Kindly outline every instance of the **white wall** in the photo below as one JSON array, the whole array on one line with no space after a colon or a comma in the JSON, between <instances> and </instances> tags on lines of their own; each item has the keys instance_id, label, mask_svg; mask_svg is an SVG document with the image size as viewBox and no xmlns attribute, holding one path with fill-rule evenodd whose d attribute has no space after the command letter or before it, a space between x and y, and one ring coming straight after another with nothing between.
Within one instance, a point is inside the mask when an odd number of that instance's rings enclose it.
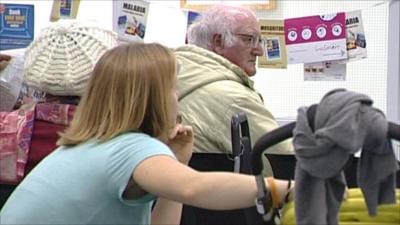
<instances>
[{"instance_id":1,"label":"white wall","mask_svg":"<svg viewBox=\"0 0 400 225\"><path fill-rule=\"evenodd\" d=\"M149 1L151 5L148 17L148 24L145 39L146 42L152 42L156 41L161 43L170 47L176 47L185 43L184 42L186 29L186 22L185 15L179 7L179 1L166 1L155 0ZM103 27L107 29L112 29L112 0L81 0L79 9L77 19L82 20L95 20ZM51 23L49 19L53 3L53 0L1 0L1 3L34 4L35 10L35 29L34 33L35 37L41 32L39 31Z\"/></svg>"},{"instance_id":2,"label":"white wall","mask_svg":"<svg viewBox=\"0 0 400 225\"><path fill-rule=\"evenodd\" d=\"M400 63L399 65L400 57L400 29L399 31L400 23L400 1L396 0L392 0L390 4L389 17L389 37L388 41L389 45L388 58L388 78L387 82L388 86L387 90L388 94L387 102L388 106L387 116L390 120L395 122L400 123ZM400 142L394 142L395 153L400 161Z\"/></svg>"},{"instance_id":3,"label":"white wall","mask_svg":"<svg viewBox=\"0 0 400 225\"><path fill-rule=\"evenodd\" d=\"M387 53L388 45L387 41L388 35L388 10L387 3L381 5L375 6L375 4L386 1L372 1L368 0L360 1L343 0L319 1L310 1L286 0L284 1L278 1L278 7L282 7L282 14L279 18L287 18L344 11L349 11L362 9L362 13L367 42L368 58L358 61L352 62L347 64L347 72L346 81L303 81L303 64L289 65L286 70L268 69L259 69L255 78L256 88L263 94L267 107L278 117L282 117L285 121L287 118L292 119L296 116L298 107L319 102L323 95L328 91L335 88L345 88L350 90L368 94L375 102L375 106L387 112Z\"/></svg>"},{"instance_id":4,"label":"white wall","mask_svg":"<svg viewBox=\"0 0 400 225\"><path fill-rule=\"evenodd\" d=\"M396 0L392 0L390 5L389 16L389 36L388 43L389 41L388 62L388 93L390 93L388 96L388 105L389 105L387 114L390 119L394 121L400 122L400 63L399 65L400 57L400 40L399 36L400 32L399 28L400 26L400 1Z\"/></svg>"},{"instance_id":5,"label":"white wall","mask_svg":"<svg viewBox=\"0 0 400 225\"><path fill-rule=\"evenodd\" d=\"M112 28L112 1L107 1L83 0L80 4L78 19L97 20L101 26L110 29ZM1 3L31 4L35 6L35 38L40 32L40 30L44 28L50 24L50 15L53 3L53 1L51 0L1 0Z\"/></svg>"}]
</instances>

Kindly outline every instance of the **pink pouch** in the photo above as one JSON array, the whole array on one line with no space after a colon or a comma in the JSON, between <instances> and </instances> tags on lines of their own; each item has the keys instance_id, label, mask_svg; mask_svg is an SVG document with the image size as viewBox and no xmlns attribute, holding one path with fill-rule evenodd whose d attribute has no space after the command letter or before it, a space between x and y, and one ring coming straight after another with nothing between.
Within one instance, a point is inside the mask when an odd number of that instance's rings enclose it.
<instances>
[{"instance_id":1,"label":"pink pouch","mask_svg":"<svg viewBox=\"0 0 400 225\"><path fill-rule=\"evenodd\" d=\"M38 103L36 106L36 114L35 119L50 122L55 124L68 125L69 125L72 120L75 110L76 106L74 105L55 103Z\"/></svg>"},{"instance_id":2,"label":"pink pouch","mask_svg":"<svg viewBox=\"0 0 400 225\"><path fill-rule=\"evenodd\" d=\"M33 124L35 116L35 104L22 105L20 109L10 112L0 112L0 183L11 184L15 184L20 182L24 176L25 166L27 163L33 129Z\"/></svg>"}]
</instances>

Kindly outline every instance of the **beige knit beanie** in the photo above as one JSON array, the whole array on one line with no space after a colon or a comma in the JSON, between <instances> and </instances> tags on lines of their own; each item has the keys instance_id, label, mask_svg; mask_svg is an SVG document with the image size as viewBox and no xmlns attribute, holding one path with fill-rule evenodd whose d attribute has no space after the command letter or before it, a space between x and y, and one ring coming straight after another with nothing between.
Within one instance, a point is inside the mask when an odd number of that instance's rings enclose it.
<instances>
[{"instance_id":1,"label":"beige knit beanie","mask_svg":"<svg viewBox=\"0 0 400 225\"><path fill-rule=\"evenodd\" d=\"M29 85L39 90L53 95L64 96L78 96L82 95L95 64L105 51L112 48L117 45L117 37L114 32L100 28L95 22L86 22L74 20L61 20L42 30L39 35L28 47L25 53L25 68L24 81Z\"/></svg>"}]
</instances>

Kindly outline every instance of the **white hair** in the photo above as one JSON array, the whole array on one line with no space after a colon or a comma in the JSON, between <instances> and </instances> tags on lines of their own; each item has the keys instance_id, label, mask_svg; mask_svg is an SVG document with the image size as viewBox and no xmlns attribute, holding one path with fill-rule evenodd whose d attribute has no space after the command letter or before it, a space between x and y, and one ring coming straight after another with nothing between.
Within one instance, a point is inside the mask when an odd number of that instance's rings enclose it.
<instances>
[{"instance_id":1,"label":"white hair","mask_svg":"<svg viewBox=\"0 0 400 225\"><path fill-rule=\"evenodd\" d=\"M257 18L254 12L248 8L241 6L237 6L225 5L219 4L214 6L201 15L201 17L190 26L187 35L188 43L207 49L211 50L212 45L212 41L213 35L218 34L222 35L225 44L229 46L233 44L233 35L232 33L238 24L238 17L243 16L247 17L251 16Z\"/></svg>"}]
</instances>

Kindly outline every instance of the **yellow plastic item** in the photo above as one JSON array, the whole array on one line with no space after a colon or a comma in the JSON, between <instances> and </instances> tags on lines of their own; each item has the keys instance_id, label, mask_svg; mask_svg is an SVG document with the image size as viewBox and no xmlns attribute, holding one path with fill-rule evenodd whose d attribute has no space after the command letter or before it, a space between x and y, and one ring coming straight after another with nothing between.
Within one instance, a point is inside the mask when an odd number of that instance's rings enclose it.
<instances>
[{"instance_id":1,"label":"yellow plastic item","mask_svg":"<svg viewBox=\"0 0 400 225\"><path fill-rule=\"evenodd\" d=\"M378 206L378 215L374 217L369 216L365 202L360 188L353 188L348 190L346 199L342 203L339 214L339 225L374 225L378 224L383 225L400 225L400 189L396 189L396 193L397 203L389 205L382 205ZM282 210L282 218L281 220L283 225L296 225L295 206L294 201L287 203Z\"/></svg>"}]
</instances>

